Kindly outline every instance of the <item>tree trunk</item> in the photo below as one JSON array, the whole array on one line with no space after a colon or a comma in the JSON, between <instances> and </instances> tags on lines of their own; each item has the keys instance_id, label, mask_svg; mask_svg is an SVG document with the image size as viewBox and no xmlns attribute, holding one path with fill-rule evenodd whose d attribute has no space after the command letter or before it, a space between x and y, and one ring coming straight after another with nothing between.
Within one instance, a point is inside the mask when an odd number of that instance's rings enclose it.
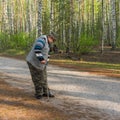
<instances>
[{"instance_id":1,"label":"tree trunk","mask_svg":"<svg viewBox=\"0 0 120 120\"><path fill-rule=\"evenodd\" d=\"M39 37L42 33L42 0L39 0L38 3L38 26L37 24L38 30L38 35Z\"/></svg>"},{"instance_id":2,"label":"tree trunk","mask_svg":"<svg viewBox=\"0 0 120 120\"><path fill-rule=\"evenodd\" d=\"M92 36L94 33L94 0L92 0L92 20L91 18L92 22Z\"/></svg>"},{"instance_id":3,"label":"tree trunk","mask_svg":"<svg viewBox=\"0 0 120 120\"><path fill-rule=\"evenodd\" d=\"M111 0L111 12L112 26L112 50L115 50L116 46L116 8L115 3L116 1L115 0Z\"/></svg>"},{"instance_id":4,"label":"tree trunk","mask_svg":"<svg viewBox=\"0 0 120 120\"><path fill-rule=\"evenodd\" d=\"M54 21L54 17L53 14L54 16L53 11L54 6L53 5L53 1L51 0L50 11L50 32L53 31L53 21L54 23L53 19Z\"/></svg>"},{"instance_id":5,"label":"tree trunk","mask_svg":"<svg viewBox=\"0 0 120 120\"><path fill-rule=\"evenodd\" d=\"M104 1L102 0L102 35L101 48L101 53L103 53L104 47L105 34L104 32L105 32L104 17Z\"/></svg>"}]
</instances>

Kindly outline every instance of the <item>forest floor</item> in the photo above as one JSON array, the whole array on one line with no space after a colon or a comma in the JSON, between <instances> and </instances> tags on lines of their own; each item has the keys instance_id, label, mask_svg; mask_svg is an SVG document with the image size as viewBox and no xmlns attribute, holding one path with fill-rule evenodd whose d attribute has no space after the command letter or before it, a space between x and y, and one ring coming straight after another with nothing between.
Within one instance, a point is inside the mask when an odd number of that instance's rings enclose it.
<instances>
[{"instance_id":1,"label":"forest floor","mask_svg":"<svg viewBox=\"0 0 120 120\"><path fill-rule=\"evenodd\" d=\"M32 95L29 95L27 94L23 91L16 88L12 87L4 81L5 77L5 76L0 78L0 108L2 108L0 112L0 120L40 120L69 120L69 118L75 117L66 114L58 109L52 107L41 103L40 102L35 100ZM120 52L116 51L112 52L107 52L103 54L97 53L98 54L94 54L82 55L81 58L82 60L87 61L100 62L104 62L114 64L119 64L120 62ZM65 65L61 64L52 62L51 63L59 66L77 70L78 71L83 71L92 72L92 73L105 75L113 77L120 77L120 74L115 73L112 73L112 75L110 70L97 69L93 68L83 68L71 65L63 64ZM61 54L58 54L51 56L52 59L57 58L57 59L66 58L66 56ZM24 59L24 57L22 56L14 56L14 58L20 59ZM93 120L102 120L102 118L93 117ZM1 76L3 76L3 74L0 75ZM7 54L6 56L8 56Z\"/></svg>"}]
</instances>

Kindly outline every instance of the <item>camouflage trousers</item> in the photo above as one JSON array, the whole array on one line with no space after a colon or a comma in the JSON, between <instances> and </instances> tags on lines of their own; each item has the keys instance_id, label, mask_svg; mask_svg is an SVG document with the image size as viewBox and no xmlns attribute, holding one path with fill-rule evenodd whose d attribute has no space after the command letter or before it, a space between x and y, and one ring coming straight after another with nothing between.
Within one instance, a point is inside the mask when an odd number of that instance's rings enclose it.
<instances>
[{"instance_id":1,"label":"camouflage trousers","mask_svg":"<svg viewBox=\"0 0 120 120\"><path fill-rule=\"evenodd\" d=\"M47 83L47 73L46 66L44 70L41 70L36 68L31 64L28 62L26 63L28 64L32 79L33 83L34 83L35 91L35 95L38 96L44 94L44 93L47 94L48 90L47 86L48 88Z\"/></svg>"}]
</instances>

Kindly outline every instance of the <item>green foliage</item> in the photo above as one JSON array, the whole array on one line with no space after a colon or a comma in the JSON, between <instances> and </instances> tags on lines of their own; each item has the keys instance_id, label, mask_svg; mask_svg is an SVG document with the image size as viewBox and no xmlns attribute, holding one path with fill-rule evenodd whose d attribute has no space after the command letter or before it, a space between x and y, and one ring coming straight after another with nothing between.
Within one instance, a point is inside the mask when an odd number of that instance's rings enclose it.
<instances>
[{"instance_id":1,"label":"green foliage","mask_svg":"<svg viewBox=\"0 0 120 120\"><path fill-rule=\"evenodd\" d=\"M120 47L120 35L117 40L117 43L116 45L119 49Z\"/></svg>"},{"instance_id":2,"label":"green foliage","mask_svg":"<svg viewBox=\"0 0 120 120\"><path fill-rule=\"evenodd\" d=\"M120 29L119 27L117 36L116 45L119 49L120 47Z\"/></svg>"},{"instance_id":3,"label":"green foliage","mask_svg":"<svg viewBox=\"0 0 120 120\"><path fill-rule=\"evenodd\" d=\"M8 34L4 33L0 33L0 51L4 50L4 49L9 47L10 46L8 42L9 41L9 37Z\"/></svg>"},{"instance_id":4,"label":"green foliage","mask_svg":"<svg viewBox=\"0 0 120 120\"><path fill-rule=\"evenodd\" d=\"M35 36L34 32L33 32L29 34L30 33L24 33L23 32L19 33L10 35L4 33L0 34L0 43L2 50L1 48L1 52L3 50L11 49L12 47L12 49L21 50L25 50L25 51L29 50L32 44L35 39L36 36Z\"/></svg>"},{"instance_id":5,"label":"green foliage","mask_svg":"<svg viewBox=\"0 0 120 120\"><path fill-rule=\"evenodd\" d=\"M86 54L94 50L92 49L94 48L98 45L98 41L93 38L93 37L85 35L82 35L79 39L77 46L75 51L79 54Z\"/></svg>"},{"instance_id":6,"label":"green foliage","mask_svg":"<svg viewBox=\"0 0 120 120\"><path fill-rule=\"evenodd\" d=\"M37 33L38 24L40 21L40 26L42 34L47 34L51 31L55 31L58 35L57 45L59 49L64 51L68 48L70 53L71 52L72 52L80 54L85 54L91 51L95 48L97 48L94 50L99 50L98 45L97 47L98 43L102 40L103 34L105 37L105 45L112 42L112 14L111 10L112 6L112 2L108 1L104 1L104 4L102 4L102 1L98 0L92 1L94 0L42 0L41 3L41 17L38 21L38 9L39 11L38 2L40 1L34 0L23 0L19 1L15 0L6 0L4 1L0 1L0 31L1 29L0 38L0 50L4 50L14 48L17 50L25 50L25 51L29 50L32 45L32 44L36 37L36 35L35 30ZM119 0L116 0L116 12L117 34L117 40L115 40L116 46L120 48L120 26L119 19L120 13L119 4ZM104 31L103 28L103 19L105 24L104 27ZM13 34L10 33L15 33Z\"/></svg>"}]
</instances>

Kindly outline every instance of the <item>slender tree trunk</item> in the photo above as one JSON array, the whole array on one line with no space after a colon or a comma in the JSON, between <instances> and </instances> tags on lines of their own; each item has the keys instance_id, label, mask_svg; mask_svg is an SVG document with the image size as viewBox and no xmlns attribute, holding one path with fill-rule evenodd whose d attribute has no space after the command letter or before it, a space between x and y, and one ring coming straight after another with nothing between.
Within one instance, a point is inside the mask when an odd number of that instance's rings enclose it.
<instances>
[{"instance_id":1,"label":"slender tree trunk","mask_svg":"<svg viewBox=\"0 0 120 120\"><path fill-rule=\"evenodd\" d=\"M37 24L38 28L38 35L39 37L42 33L42 0L39 0L38 3L38 26Z\"/></svg>"},{"instance_id":2,"label":"slender tree trunk","mask_svg":"<svg viewBox=\"0 0 120 120\"><path fill-rule=\"evenodd\" d=\"M119 7L119 18L118 23L120 28L120 0L118 1Z\"/></svg>"},{"instance_id":3,"label":"slender tree trunk","mask_svg":"<svg viewBox=\"0 0 120 120\"><path fill-rule=\"evenodd\" d=\"M81 2L80 0L77 2L79 2L78 5L79 13L78 11L79 17L78 18L79 24L78 22L79 28L78 39L80 38L81 32L81 25L82 27L81 22L82 24L81 19L81 4L80 6Z\"/></svg>"},{"instance_id":4,"label":"slender tree trunk","mask_svg":"<svg viewBox=\"0 0 120 120\"><path fill-rule=\"evenodd\" d=\"M111 18L110 5L110 0L108 0L108 14L107 12L108 20L108 38L109 42L108 40L108 45L111 46L111 38L112 40L111 35L112 37L111 33L112 35L111 28L112 30L111 23Z\"/></svg>"},{"instance_id":5,"label":"slender tree trunk","mask_svg":"<svg viewBox=\"0 0 120 120\"><path fill-rule=\"evenodd\" d=\"M31 18L32 20L31 15L31 9L30 11L31 4L31 0L27 0L27 8L26 13L27 19L27 23L26 27L27 25L26 29L28 33L29 32L30 34L31 28L31 20L32 22Z\"/></svg>"},{"instance_id":6,"label":"slender tree trunk","mask_svg":"<svg viewBox=\"0 0 120 120\"><path fill-rule=\"evenodd\" d=\"M92 20L91 18L92 22L92 36L94 33L94 0L92 0Z\"/></svg>"},{"instance_id":7,"label":"slender tree trunk","mask_svg":"<svg viewBox=\"0 0 120 120\"><path fill-rule=\"evenodd\" d=\"M84 0L82 0L82 4L81 2L82 6L82 17L81 15L82 20L81 18L82 28L83 32L85 32L84 21L84 12L85 14L84 10L85 9L84 5L84 3L85 5Z\"/></svg>"},{"instance_id":8,"label":"slender tree trunk","mask_svg":"<svg viewBox=\"0 0 120 120\"><path fill-rule=\"evenodd\" d=\"M11 33L14 34L14 11L13 7L11 7L11 18L10 22L11 28ZM13 1L11 0L11 6L14 6L13 5Z\"/></svg>"},{"instance_id":9,"label":"slender tree trunk","mask_svg":"<svg viewBox=\"0 0 120 120\"><path fill-rule=\"evenodd\" d=\"M102 35L101 48L101 53L103 53L104 47L104 38L105 40L104 35L105 28L104 21L104 1L102 0Z\"/></svg>"},{"instance_id":10,"label":"slender tree trunk","mask_svg":"<svg viewBox=\"0 0 120 120\"><path fill-rule=\"evenodd\" d=\"M112 49L113 51L116 47L116 6L115 5L116 1L115 0L111 0L111 12L112 26Z\"/></svg>"},{"instance_id":11,"label":"slender tree trunk","mask_svg":"<svg viewBox=\"0 0 120 120\"><path fill-rule=\"evenodd\" d=\"M72 26L73 22L74 15L73 12L73 0L70 0L70 12L69 25L69 35L67 48L66 52L69 53L70 51L70 44L72 37L72 28L73 24Z\"/></svg>"},{"instance_id":12,"label":"slender tree trunk","mask_svg":"<svg viewBox=\"0 0 120 120\"><path fill-rule=\"evenodd\" d=\"M2 0L2 3L3 7L2 5L3 9L2 22L2 31L6 33L7 31L8 18L7 13L7 1L6 0Z\"/></svg>"},{"instance_id":13,"label":"slender tree trunk","mask_svg":"<svg viewBox=\"0 0 120 120\"><path fill-rule=\"evenodd\" d=\"M50 11L50 32L53 31L53 24L54 20L53 22L54 19L53 16L54 18L53 13L54 15L53 10L54 6L53 5L53 1L51 0Z\"/></svg>"},{"instance_id":14,"label":"slender tree trunk","mask_svg":"<svg viewBox=\"0 0 120 120\"><path fill-rule=\"evenodd\" d=\"M63 46L65 42L65 38L66 34L64 33L66 33L65 28L65 19L64 21L65 17L65 11L63 10L61 11L62 17L62 38L61 36L62 40L62 44ZM61 1L61 5L63 5L60 7L64 7L65 1Z\"/></svg>"}]
</instances>

